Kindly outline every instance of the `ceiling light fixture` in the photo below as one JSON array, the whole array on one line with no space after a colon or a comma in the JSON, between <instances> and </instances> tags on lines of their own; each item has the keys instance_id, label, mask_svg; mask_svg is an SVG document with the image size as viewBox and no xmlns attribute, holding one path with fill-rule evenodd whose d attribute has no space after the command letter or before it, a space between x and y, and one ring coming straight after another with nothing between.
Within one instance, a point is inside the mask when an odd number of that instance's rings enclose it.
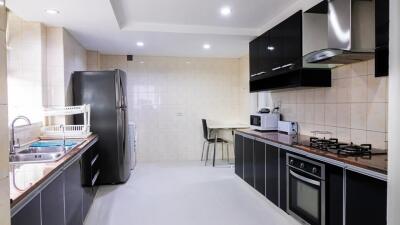
<instances>
[{"instance_id":1,"label":"ceiling light fixture","mask_svg":"<svg viewBox=\"0 0 400 225\"><path fill-rule=\"evenodd\" d=\"M205 49L210 49L211 47L211 45L209 44L204 44L203 47Z\"/></svg>"},{"instance_id":2,"label":"ceiling light fixture","mask_svg":"<svg viewBox=\"0 0 400 225\"><path fill-rule=\"evenodd\" d=\"M231 8L227 6L223 7L222 7L220 11L221 15L224 16L229 16L232 12Z\"/></svg>"},{"instance_id":3,"label":"ceiling light fixture","mask_svg":"<svg viewBox=\"0 0 400 225\"><path fill-rule=\"evenodd\" d=\"M56 15L54 14L58 14L61 12L55 9L46 9L46 13L49 14Z\"/></svg>"},{"instance_id":4,"label":"ceiling light fixture","mask_svg":"<svg viewBox=\"0 0 400 225\"><path fill-rule=\"evenodd\" d=\"M144 45L144 43L142 42L138 42L135 44L139 47L143 47Z\"/></svg>"},{"instance_id":5,"label":"ceiling light fixture","mask_svg":"<svg viewBox=\"0 0 400 225\"><path fill-rule=\"evenodd\" d=\"M5 1L4 0L0 0L0 6L4 6L5 5Z\"/></svg>"}]
</instances>

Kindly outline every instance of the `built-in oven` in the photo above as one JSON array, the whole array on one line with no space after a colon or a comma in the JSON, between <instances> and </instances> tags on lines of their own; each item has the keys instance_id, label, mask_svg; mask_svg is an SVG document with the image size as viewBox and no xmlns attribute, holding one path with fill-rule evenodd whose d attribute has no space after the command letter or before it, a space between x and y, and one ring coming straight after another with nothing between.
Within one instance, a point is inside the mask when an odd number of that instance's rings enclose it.
<instances>
[{"instance_id":1,"label":"built-in oven","mask_svg":"<svg viewBox=\"0 0 400 225\"><path fill-rule=\"evenodd\" d=\"M287 212L301 222L308 225L325 225L325 165L321 163L295 155L287 154L286 158L287 166Z\"/></svg>"}]
</instances>

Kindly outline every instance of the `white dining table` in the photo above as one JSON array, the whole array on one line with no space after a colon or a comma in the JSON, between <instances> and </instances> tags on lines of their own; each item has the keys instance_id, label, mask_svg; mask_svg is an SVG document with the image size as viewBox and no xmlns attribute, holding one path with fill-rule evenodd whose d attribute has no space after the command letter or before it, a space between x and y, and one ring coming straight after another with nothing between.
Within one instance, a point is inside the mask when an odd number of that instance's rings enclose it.
<instances>
[{"instance_id":1,"label":"white dining table","mask_svg":"<svg viewBox=\"0 0 400 225\"><path fill-rule=\"evenodd\" d=\"M250 128L250 125L238 122L226 122L210 121L206 121L208 122L207 125L208 129L214 131L215 135L215 140L213 156L213 167L215 167L215 162L216 148L218 137L218 131L221 130L232 130L232 132L237 129L245 129Z\"/></svg>"}]
</instances>

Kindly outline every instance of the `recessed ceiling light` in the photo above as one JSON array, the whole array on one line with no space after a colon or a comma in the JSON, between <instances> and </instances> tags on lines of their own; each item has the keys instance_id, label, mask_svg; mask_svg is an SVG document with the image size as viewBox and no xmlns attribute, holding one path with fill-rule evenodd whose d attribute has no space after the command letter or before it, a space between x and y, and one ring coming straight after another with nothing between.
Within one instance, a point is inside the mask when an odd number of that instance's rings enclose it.
<instances>
[{"instance_id":1,"label":"recessed ceiling light","mask_svg":"<svg viewBox=\"0 0 400 225\"><path fill-rule=\"evenodd\" d=\"M222 7L220 11L221 15L224 16L229 16L232 12L231 8L227 6L223 7Z\"/></svg>"},{"instance_id":2,"label":"recessed ceiling light","mask_svg":"<svg viewBox=\"0 0 400 225\"><path fill-rule=\"evenodd\" d=\"M144 61L140 61L140 64L144 64L145 62Z\"/></svg>"},{"instance_id":3,"label":"recessed ceiling light","mask_svg":"<svg viewBox=\"0 0 400 225\"><path fill-rule=\"evenodd\" d=\"M142 42L137 42L136 45L140 47L143 47L144 45L144 43Z\"/></svg>"},{"instance_id":4,"label":"recessed ceiling light","mask_svg":"<svg viewBox=\"0 0 400 225\"><path fill-rule=\"evenodd\" d=\"M211 47L211 45L209 44L204 44L203 47L205 49L210 49Z\"/></svg>"},{"instance_id":5,"label":"recessed ceiling light","mask_svg":"<svg viewBox=\"0 0 400 225\"><path fill-rule=\"evenodd\" d=\"M46 13L54 15L54 14L58 14L61 12L55 9L46 9Z\"/></svg>"},{"instance_id":6,"label":"recessed ceiling light","mask_svg":"<svg viewBox=\"0 0 400 225\"><path fill-rule=\"evenodd\" d=\"M5 4L4 0L0 0L0 6L4 6Z\"/></svg>"}]
</instances>

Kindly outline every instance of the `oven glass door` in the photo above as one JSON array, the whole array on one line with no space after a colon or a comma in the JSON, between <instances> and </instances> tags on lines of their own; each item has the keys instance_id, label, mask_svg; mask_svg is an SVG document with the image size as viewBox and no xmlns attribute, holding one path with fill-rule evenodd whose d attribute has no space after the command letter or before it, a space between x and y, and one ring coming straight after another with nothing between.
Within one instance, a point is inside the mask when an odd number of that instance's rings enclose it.
<instances>
[{"instance_id":1,"label":"oven glass door","mask_svg":"<svg viewBox=\"0 0 400 225\"><path fill-rule=\"evenodd\" d=\"M323 181L295 169L291 168L288 171L288 207L289 213L293 215L299 219L311 225L323 225L323 221L321 217L322 211L322 199Z\"/></svg>"},{"instance_id":2,"label":"oven glass door","mask_svg":"<svg viewBox=\"0 0 400 225\"><path fill-rule=\"evenodd\" d=\"M250 125L255 126L261 126L261 117L262 116L252 115L250 117Z\"/></svg>"}]
</instances>

